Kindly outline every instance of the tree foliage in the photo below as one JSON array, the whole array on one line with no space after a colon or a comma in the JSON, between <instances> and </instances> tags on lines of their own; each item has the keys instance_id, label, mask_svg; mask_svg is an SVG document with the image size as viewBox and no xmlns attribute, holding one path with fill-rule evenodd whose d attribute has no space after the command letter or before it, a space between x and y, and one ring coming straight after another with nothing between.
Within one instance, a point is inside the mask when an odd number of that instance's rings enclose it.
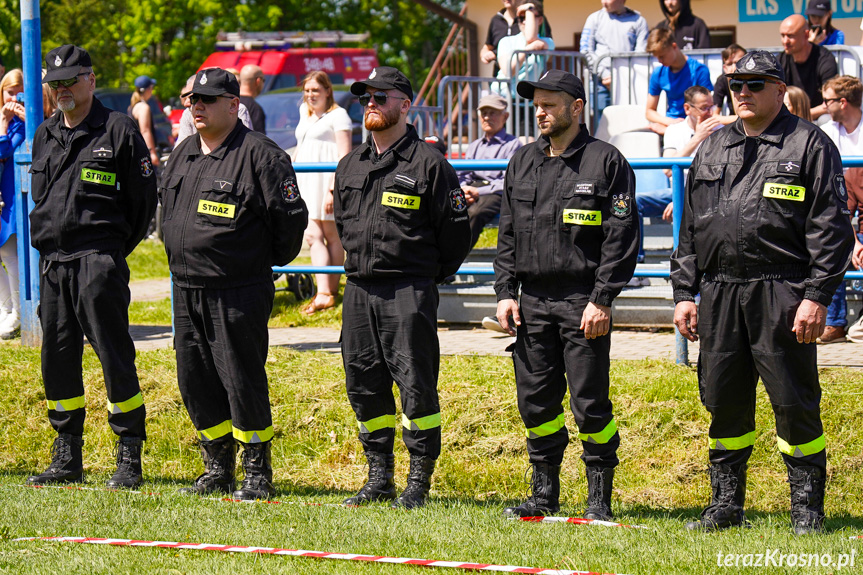
<instances>
[{"instance_id":1,"label":"tree foliage","mask_svg":"<svg viewBox=\"0 0 863 575\"><path fill-rule=\"evenodd\" d=\"M409 0L239 0L41 0L41 10L43 55L58 45L72 43L85 47L91 54L101 87L130 85L137 75L146 74L158 79L157 92L163 99L177 94L185 81L214 49L218 31L341 30L353 33L370 32L371 37L363 46L377 48L380 62L402 69L417 86L423 81L450 27L449 23ZM0 52L8 68L20 64L20 48L15 52L20 39L19 0L0 0ZM460 0L443 0L441 4L458 11Z\"/></svg>"}]
</instances>

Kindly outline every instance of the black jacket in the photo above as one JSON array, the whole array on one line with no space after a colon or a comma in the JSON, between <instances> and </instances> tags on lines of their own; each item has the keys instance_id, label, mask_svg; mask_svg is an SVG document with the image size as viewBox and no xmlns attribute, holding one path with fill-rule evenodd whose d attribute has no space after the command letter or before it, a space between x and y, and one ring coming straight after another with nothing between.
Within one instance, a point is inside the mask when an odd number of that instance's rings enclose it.
<instances>
[{"instance_id":1,"label":"black jacket","mask_svg":"<svg viewBox=\"0 0 863 575\"><path fill-rule=\"evenodd\" d=\"M675 302L694 300L702 278L711 281L746 282L770 279L805 279L805 298L828 305L849 263L854 241L847 206L847 195L839 153L832 141L817 127L791 114L783 107L778 116L759 137L745 137L741 120L709 136L701 146L688 173L678 247L672 256L671 271Z\"/></svg>"},{"instance_id":2,"label":"black jacket","mask_svg":"<svg viewBox=\"0 0 863 575\"><path fill-rule=\"evenodd\" d=\"M146 235L156 204L156 179L147 148L133 120L123 113L108 110L94 97L90 112L70 137L67 148L60 125L63 121L63 114L58 112L39 126L34 137L31 172L32 176L32 197L35 205L30 215L31 244L48 260L67 260L98 251L120 250L127 256Z\"/></svg>"},{"instance_id":3,"label":"black jacket","mask_svg":"<svg viewBox=\"0 0 863 575\"><path fill-rule=\"evenodd\" d=\"M413 126L408 125L408 133L379 157L373 152L371 138L340 161L335 176L334 212L337 229L346 253L345 271L348 277L365 281L386 282L424 278L433 278L439 282L457 271L470 249L471 237L465 198L456 173L440 152L420 140Z\"/></svg>"},{"instance_id":4,"label":"black jacket","mask_svg":"<svg viewBox=\"0 0 863 575\"><path fill-rule=\"evenodd\" d=\"M309 213L297 187L295 174L288 155L266 136L249 130L238 121L234 129L217 149L208 154L201 153L199 134L184 140L173 152L165 170L159 192L162 201L164 241L174 282L177 286L191 288L226 288L272 281L271 266L288 264L299 252Z\"/></svg>"},{"instance_id":5,"label":"black jacket","mask_svg":"<svg viewBox=\"0 0 863 575\"><path fill-rule=\"evenodd\" d=\"M590 295L590 302L608 306L631 278L636 264L639 236L634 174L628 163L616 148L590 136L584 126L563 154L552 158L545 154L551 142L544 136L516 151L507 168L501 208L497 256L494 263L496 275L495 289L498 300L518 298L519 283L523 291L535 296L561 299L576 294Z\"/></svg>"}]
</instances>

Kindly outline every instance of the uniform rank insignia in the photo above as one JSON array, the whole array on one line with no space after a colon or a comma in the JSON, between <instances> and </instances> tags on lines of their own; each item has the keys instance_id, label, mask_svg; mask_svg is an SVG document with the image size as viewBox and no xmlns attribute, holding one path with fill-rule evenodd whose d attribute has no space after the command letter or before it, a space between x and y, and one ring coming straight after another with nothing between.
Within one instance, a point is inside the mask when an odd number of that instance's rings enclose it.
<instances>
[{"instance_id":1,"label":"uniform rank insignia","mask_svg":"<svg viewBox=\"0 0 863 575\"><path fill-rule=\"evenodd\" d=\"M594 183L577 183L575 186L575 193L580 195L589 194L594 194Z\"/></svg>"},{"instance_id":2,"label":"uniform rank insignia","mask_svg":"<svg viewBox=\"0 0 863 575\"><path fill-rule=\"evenodd\" d=\"M847 189L845 183L844 175L840 174L834 175L834 184L835 192L838 198L843 204L847 204L848 197L847 193Z\"/></svg>"},{"instance_id":3,"label":"uniform rank insignia","mask_svg":"<svg viewBox=\"0 0 863 575\"><path fill-rule=\"evenodd\" d=\"M294 178L288 178L280 183L282 197L286 202L291 203L295 202L300 196L299 190Z\"/></svg>"},{"instance_id":4,"label":"uniform rank insignia","mask_svg":"<svg viewBox=\"0 0 863 575\"><path fill-rule=\"evenodd\" d=\"M151 161L148 157L145 157L140 159L140 165L141 173L143 177L150 177L153 173L153 167Z\"/></svg>"},{"instance_id":5,"label":"uniform rank insignia","mask_svg":"<svg viewBox=\"0 0 863 575\"><path fill-rule=\"evenodd\" d=\"M613 195L612 210L615 216L622 218L628 216L631 211L631 195L627 193Z\"/></svg>"},{"instance_id":6,"label":"uniform rank insignia","mask_svg":"<svg viewBox=\"0 0 863 575\"><path fill-rule=\"evenodd\" d=\"M113 157L113 152L112 148L108 148L101 146L100 148L92 150L92 154L94 158L103 159L109 159Z\"/></svg>"},{"instance_id":7,"label":"uniform rank insignia","mask_svg":"<svg viewBox=\"0 0 863 575\"><path fill-rule=\"evenodd\" d=\"M456 212L461 212L466 210L468 206L466 198L464 192L461 188L456 188L449 193L452 195L450 196L452 209Z\"/></svg>"},{"instance_id":8,"label":"uniform rank insignia","mask_svg":"<svg viewBox=\"0 0 863 575\"><path fill-rule=\"evenodd\" d=\"M783 161L778 164L778 172L785 174L790 174L799 175L800 173L801 167L800 163L788 160L790 161Z\"/></svg>"}]
</instances>

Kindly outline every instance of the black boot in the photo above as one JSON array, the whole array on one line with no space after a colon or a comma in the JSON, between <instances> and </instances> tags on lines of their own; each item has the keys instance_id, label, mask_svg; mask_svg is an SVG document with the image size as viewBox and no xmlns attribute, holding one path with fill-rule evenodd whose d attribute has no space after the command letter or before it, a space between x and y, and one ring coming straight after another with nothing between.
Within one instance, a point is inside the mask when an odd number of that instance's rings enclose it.
<instances>
[{"instance_id":1,"label":"black boot","mask_svg":"<svg viewBox=\"0 0 863 575\"><path fill-rule=\"evenodd\" d=\"M791 496L791 518L794 535L804 535L823 532L824 510L825 482L823 471L817 467L800 466L802 467L789 467L788 471Z\"/></svg>"},{"instance_id":2,"label":"black boot","mask_svg":"<svg viewBox=\"0 0 863 575\"><path fill-rule=\"evenodd\" d=\"M746 522L744 510L746 483L746 467L744 463L738 471L727 465L711 465L709 471L713 495L711 504L703 511L699 520L687 523L686 528L690 530L715 531L742 525Z\"/></svg>"},{"instance_id":3,"label":"black boot","mask_svg":"<svg viewBox=\"0 0 863 575\"><path fill-rule=\"evenodd\" d=\"M271 442L267 441L262 443L243 443L242 465L245 473L240 489L234 491L232 497L241 500L268 500L276 493L272 483Z\"/></svg>"},{"instance_id":4,"label":"black boot","mask_svg":"<svg viewBox=\"0 0 863 575\"><path fill-rule=\"evenodd\" d=\"M521 517L542 517L559 511L559 501L560 485L559 476L560 466L541 463L532 463L533 470L531 484L532 492L529 498L521 505L504 509L503 515L510 518Z\"/></svg>"},{"instance_id":5,"label":"black boot","mask_svg":"<svg viewBox=\"0 0 863 575\"><path fill-rule=\"evenodd\" d=\"M393 479L394 475L394 455L390 453L366 452L365 456L368 463L368 480L356 495L345 500L344 505L357 506L379 501L390 501L396 499L396 492Z\"/></svg>"},{"instance_id":6,"label":"black boot","mask_svg":"<svg viewBox=\"0 0 863 575\"><path fill-rule=\"evenodd\" d=\"M588 483L588 506L583 517L586 519L608 521L613 520L613 514L611 508L611 501L614 473L614 468L587 467L586 472Z\"/></svg>"},{"instance_id":7,"label":"black boot","mask_svg":"<svg viewBox=\"0 0 863 575\"><path fill-rule=\"evenodd\" d=\"M200 449L206 472L196 479L192 487L182 488L178 493L190 495L204 495L216 492L220 492L230 496L236 488L235 477L236 443L233 437L229 435L212 441L201 441Z\"/></svg>"},{"instance_id":8,"label":"black boot","mask_svg":"<svg viewBox=\"0 0 863 575\"><path fill-rule=\"evenodd\" d=\"M106 484L107 487L113 489L123 488L132 489L138 486L142 483L142 470L141 457L143 440L136 437L121 437L118 441L115 447L117 465L117 469L112 477Z\"/></svg>"},{"instance_id":9,"label":"black boot","mask_svg":"<svg viewBox=\"0 0 863 575\"><path fill-rule=\"evenodd\" d=\"M392 508L397 508L412 509L423 506L427 503L431 482L431 478L435 468L435 460L425 456L410 455L410 466L406 488L398 498L390 504Z\"/></svg>"},{"instance_id":10,"label":"black boot","mask_svg":"<svg viewBox=\"0 0 863 575\"><path fill-rule=\"evenodd\" d=\"M59 434L55 439L51 449L52 460L47 469L41 474L28 477L26 484L31 485L41 485L57 483L75 483L84 481L83 471L82 448L84 441L82 437L68 434Z\"/></svg>"}]
</instances>

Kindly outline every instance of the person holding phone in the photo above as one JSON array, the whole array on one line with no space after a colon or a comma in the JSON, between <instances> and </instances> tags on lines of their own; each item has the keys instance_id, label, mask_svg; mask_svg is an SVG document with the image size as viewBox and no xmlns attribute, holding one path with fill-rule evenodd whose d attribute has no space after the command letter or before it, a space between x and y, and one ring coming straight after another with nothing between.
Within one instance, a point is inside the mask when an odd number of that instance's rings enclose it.
<instances>
[{"instance_id":1,"label":"person holding phone","mask_svg":"<svg viewBox=\"0 0 863 575\"><path fill-rule=\"evenodd\" d=\"M843 32L832 26L832 12L830 0L810 0L805 13L808 18L809 26L809 41L822 46L829 45L845 45L845 37Z\"/></svg>"}]
</instances>

